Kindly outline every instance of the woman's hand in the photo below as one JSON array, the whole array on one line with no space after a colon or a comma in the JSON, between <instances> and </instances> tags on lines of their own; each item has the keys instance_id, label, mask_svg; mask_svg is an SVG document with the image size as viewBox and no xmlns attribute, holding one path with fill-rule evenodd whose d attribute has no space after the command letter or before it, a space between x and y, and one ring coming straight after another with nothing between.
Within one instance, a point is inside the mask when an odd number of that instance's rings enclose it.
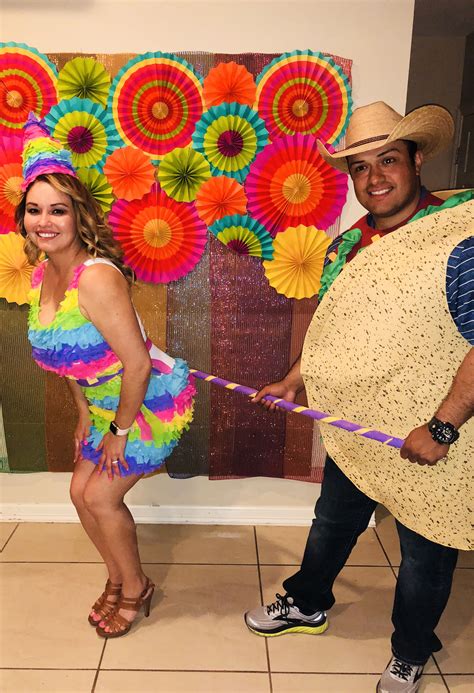
<instances>
[{"instance_id":1,"label":"woman's hand","mask_svg":"<svg viewBox=\"0 0 474 693\"><path fill-rule=\"evenodd\" d=\"M98 473L100 474L105 470L110 481L116 476L121 477L121 466L128 471L129 467L124 456L124 453L128 436L124 435L120 436L107 432L96 449L102 451L98 466Z\"/></svg>"},{"instance_id":2,"label":"woman's hand","mask_svg":"<svg viewBox=\"0 0 474 693\"><path fill-rule=\"evenodd\" d=\"M81 444L86 442L90 432L91 425L92 425L87 407L84 411L79 411L79 418L74 433L74 444L75 448L74 453L74 465L81 459Z\"/></svg>"}]
</instances>

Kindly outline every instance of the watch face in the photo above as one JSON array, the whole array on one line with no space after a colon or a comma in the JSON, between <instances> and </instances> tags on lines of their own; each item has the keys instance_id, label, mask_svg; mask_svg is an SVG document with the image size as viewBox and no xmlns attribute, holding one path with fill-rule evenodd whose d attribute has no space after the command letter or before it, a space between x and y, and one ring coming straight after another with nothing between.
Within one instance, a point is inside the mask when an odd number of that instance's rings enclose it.
<instances>
[{"instance_id":1,"label":"watch face","mask_svg":"<svg viewBox=\"0 0 474 693\"><path fill-rule=\"evenodd\" d=\"M459 436L459 433L451 423L441 421L435 418L434 418L429 422L428 427L433 439L440 444L445 444L449 445L457 440Z\"/></svg>"},{"instance_id":2,"label":"watch face","mask_svg":"<svg viewBox=\"0 0 474 693\"><path fill-rule=\"evenodd\" d=\"M453 433L450 427L443 425L440 431L441 436L446 442L450 442L453 436Z\"/></svg>"}]
</instances>

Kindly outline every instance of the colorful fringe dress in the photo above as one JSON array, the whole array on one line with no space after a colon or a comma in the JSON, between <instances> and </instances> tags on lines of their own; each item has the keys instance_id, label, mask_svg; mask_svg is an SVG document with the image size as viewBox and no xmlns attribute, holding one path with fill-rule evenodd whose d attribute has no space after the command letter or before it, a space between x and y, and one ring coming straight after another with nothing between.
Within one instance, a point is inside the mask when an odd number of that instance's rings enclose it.
<instances>
[{"instance_id":1,"label":"colorful fringe dress","mask_svg":"<svg viewBox=\"0 0 474 693\"><path fill-rule=\"evenodd\" d=\"M110 422L114 420L119 401L123 369L122 364L94 325L80 313L78 298L78 284L82 273L89 265L99 262L113 265L107 260L91 259L76 268L70 284L52 322L46 325L42 324L39 319L41 286L47 261L38 266L33 273L30 297L29 327L28 336L33 348L33 359L44 369L75 380L81 388L88 402L92 426L87 440L82 443L82 457L97 464L102 453L96 449L104 435L109 431ZM188 366L182 359L174 359L160 350L148 340L140 323L141 328L152 362L152 372L146 395L129 433L124 455L130 470L121 469L122 475L149 473L159 468L177 444L184 429L187 429L192 418L195 389L191 382Z\"/></svg>"}]
</instances>

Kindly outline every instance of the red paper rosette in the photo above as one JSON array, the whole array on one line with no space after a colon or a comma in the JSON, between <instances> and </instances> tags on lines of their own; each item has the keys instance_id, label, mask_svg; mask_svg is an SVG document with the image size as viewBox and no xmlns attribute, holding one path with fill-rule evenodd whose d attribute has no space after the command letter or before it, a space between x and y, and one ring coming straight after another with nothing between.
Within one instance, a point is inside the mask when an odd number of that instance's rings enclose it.
<instances>
[{"instance_id":1,"label":"red paper rosette","mask_svg":"<svg viewBox=\"0 0 474 693\"><path fill-rule=\"evenodd\" d=\"M207 239L207 229L196 213L194 203L178 202L167 196L158 184L154 184L151 191L139 200L118 200L113 205L109 217L114 236L120 243L124 251L125 262L134 269L138 279L152 283L167 283L178 279L189 273L199 261L203 255Z\"/></svg>"},{"instance_id":2,"label":"red paper rosette","mask_svg":"<svg viewBox=\"0 0 474 693\"><path fill-rule=\"evenodd\" d=\"M340 214L347 195L347 175L329 166L322 158L317 150L315 137L308 135L295 135L277 139L259 154L251 166L245 184L248 201L248 213L262 223L273 236L289 227L302 224L327 229Z\"/></svg>"},{"instance_id":3,"label":"red paper rosette","mask_svg":"<svg viewBox=\"0 0 474 693\"><path fill-rule=\"evenodd\" d=\"M159 160L167 153L176 148L186 147L190 142L195 125L203 113L202 88L202 79L190 64L172 54L156 52L143 54L129 61L120 71L113 81L110 92L108 104L121 139L125 144L135 146L155 160Z\"/></svg>"},{"instance_id":4,"label":"red paper rosette","mask_svg":"<svg viewBox=\"0 0 474 693\"><path fill-rule=\"evenodd\" d=\"M12 42L0 44L0 134L15 134L21 130L27 119L29 111L33 111L39 118L43 117L57 101L57 70L51 61L44 55L38 52L35 48L19 43Z\"/></svg>"},{"instance_id":5,"label":"red paper rosette","mask_svg":"<svg viewBox=\"0 0 474 693\"><path fill-rule=\"evenodd\" d=\"M19 204L21 197L21 185L23 180L22 171L22 160L21 158L23 143L21 136L0 137L0 234L12 232L16 230L14 218L15 208Z\"/></svg>"},{"instance_id":6,"label":"red paper rosette","mask_svg":"<svg viewBox=\"0 0 474 693\"><path fill-rule=\"evenodd\" d=\"M351 89L349 82L341 67L330 57L317 52L296 50L290 53L285 53L273 60L257 77L257 101L259 113L264 120L267 128L272 139L291 134L312 134L326 143L336 144L344 133L351 113L352 104Z\"/></svg>"}]
</instances>

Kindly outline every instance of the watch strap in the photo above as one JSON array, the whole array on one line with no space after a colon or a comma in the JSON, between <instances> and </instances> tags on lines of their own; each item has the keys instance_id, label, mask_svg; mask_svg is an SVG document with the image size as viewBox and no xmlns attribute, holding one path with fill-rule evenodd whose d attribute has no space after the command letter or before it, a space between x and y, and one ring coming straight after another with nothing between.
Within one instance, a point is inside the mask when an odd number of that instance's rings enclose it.
<instances>
[{"instance_id":1,"label":"watch strap","mask_svg":"<svg viewBox=\"0 0 474 693\"><path fill-rule=\"evenodd\" d=\"M442 421L436 417L433 417L428 423L428 428L434 441L442 445L449 445L457 441L459 437L459 432L454 425L449 422Z\"/></svg>"},{"instance_id":2,"label":"watch strap","mask_svg":"<svg viewBox=\"0 0 474 693\"><path fill-rule=\"evenodd\" d=\"M131 428L132 427L124 428L119 428L115 421L112 421L110 424L109 430L115 435L119 436L123 436L127 435Z\"/></svg>"}]
</instances>

